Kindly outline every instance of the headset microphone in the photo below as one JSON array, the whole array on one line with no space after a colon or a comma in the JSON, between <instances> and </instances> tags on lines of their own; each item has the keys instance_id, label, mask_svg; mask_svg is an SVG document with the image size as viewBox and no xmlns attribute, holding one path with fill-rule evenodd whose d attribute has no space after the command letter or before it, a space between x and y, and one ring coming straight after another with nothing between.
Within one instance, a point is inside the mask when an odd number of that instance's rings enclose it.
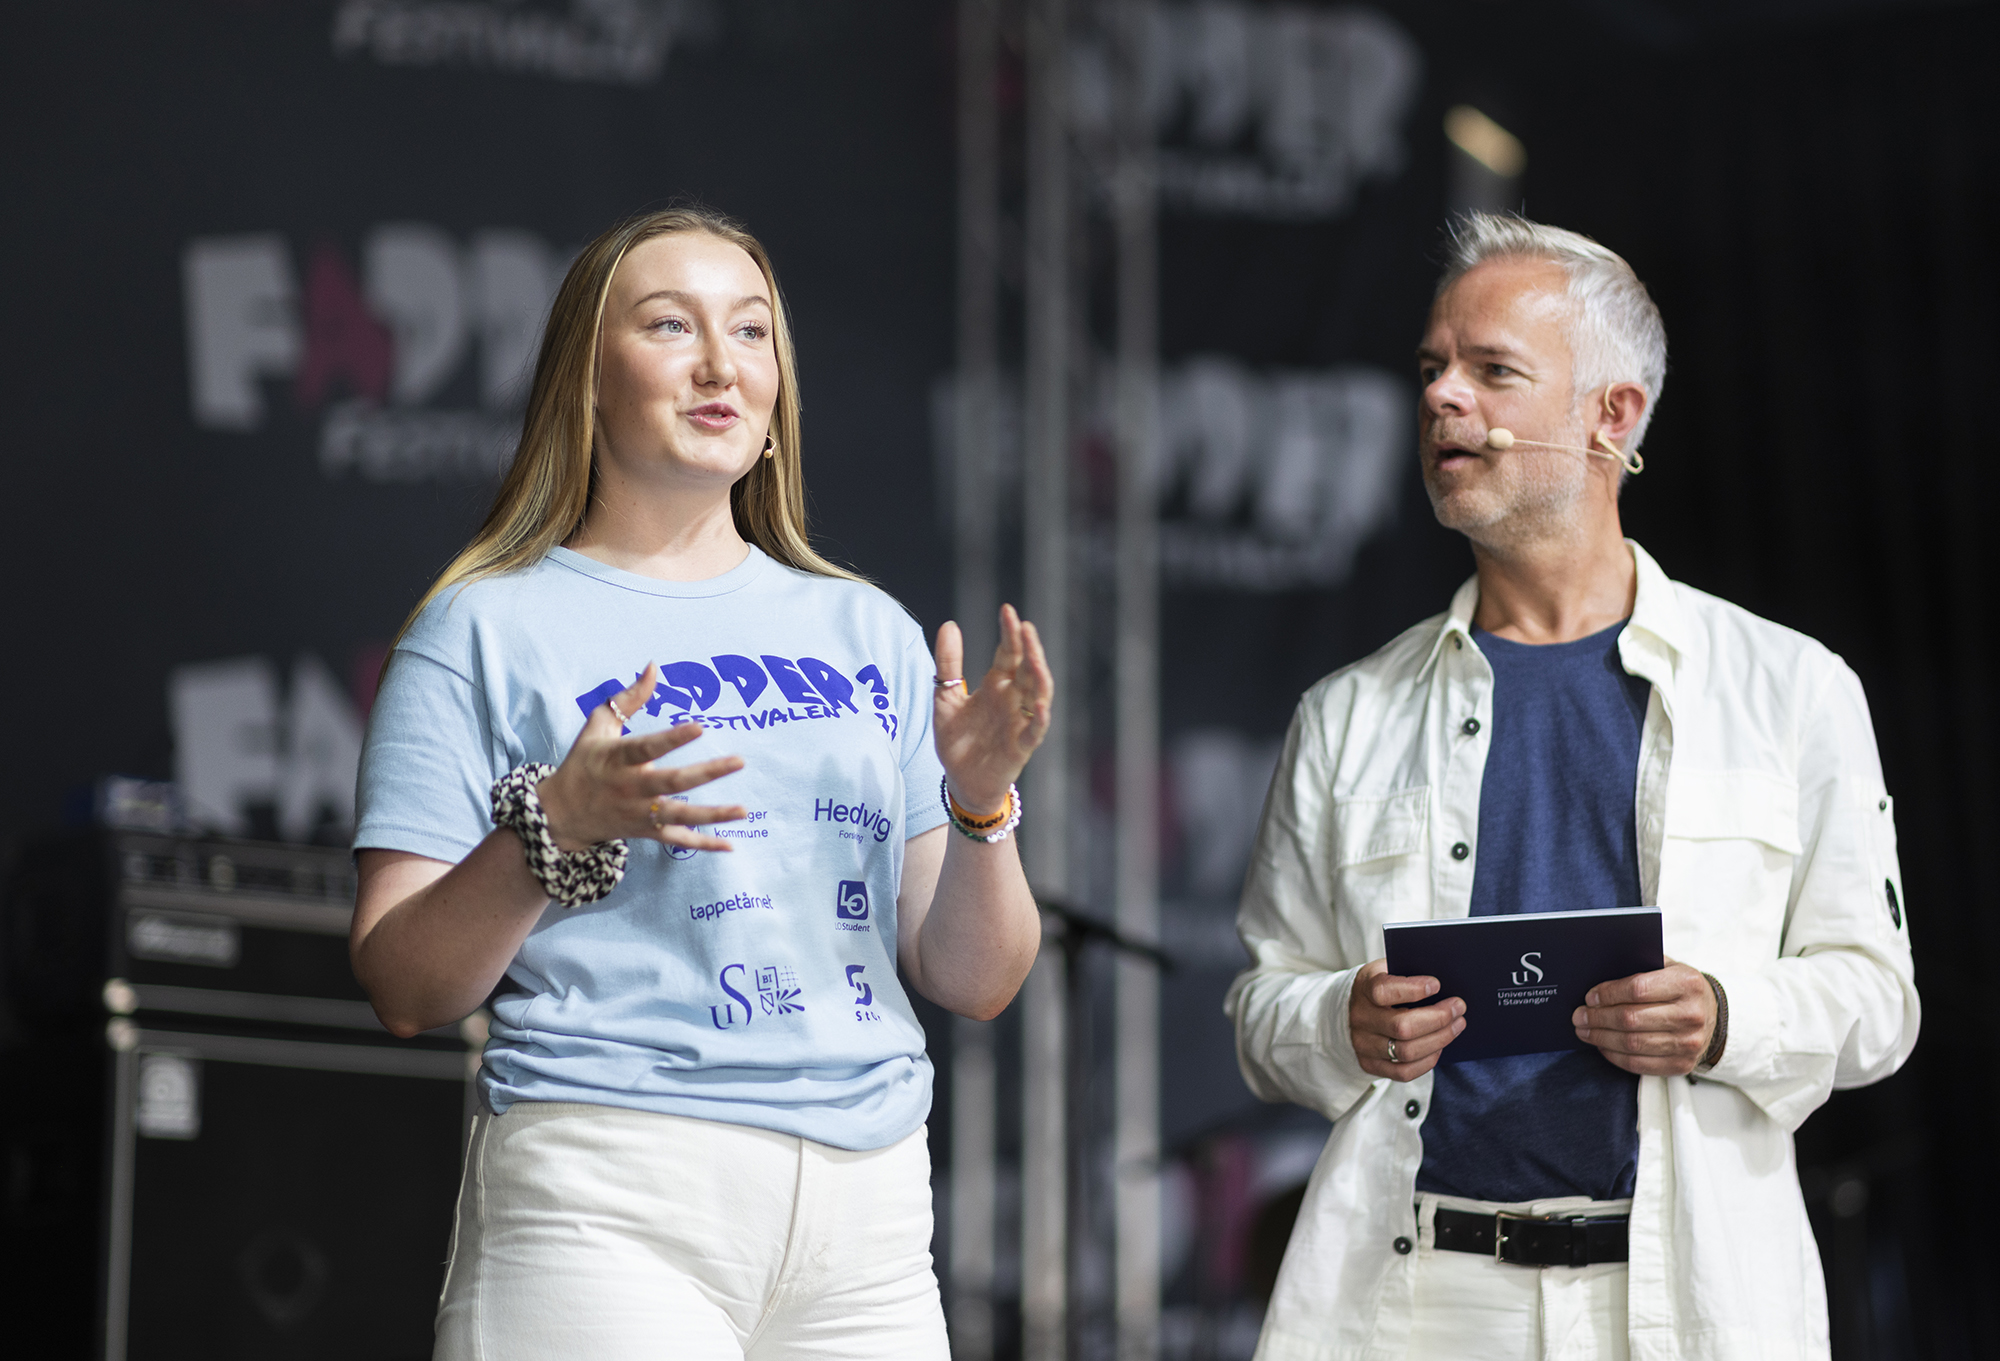
<instances>
[{"instance_id":1,"label":"headset microphone","mask_svg":"<svg viewBox=\"0 0 2000 1361\"><path fill-rule=\"evenodd\" d=\"M1517 446L1532 447L1579 453L1616 462L1628 473L1636 476L1644 471L1644 458L1636 452L1627 454L1620 450L1600 431L1593 438L1605 447L1598 449L1562 445L1517 438L1511 431L1501 427L1489 429L1485 442L1487 448L1497 451L1506 451Z\"/></svg>"}]
</instances>

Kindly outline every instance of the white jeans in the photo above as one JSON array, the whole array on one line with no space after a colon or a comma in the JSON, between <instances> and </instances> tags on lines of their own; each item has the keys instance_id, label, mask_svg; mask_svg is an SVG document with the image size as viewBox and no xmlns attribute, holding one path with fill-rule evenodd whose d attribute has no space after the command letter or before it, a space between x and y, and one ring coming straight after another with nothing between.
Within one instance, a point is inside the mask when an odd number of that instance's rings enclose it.
<instances>
[{"instance_id":1,"label":"white jeans","mask_svg":"<svg viewBox=\"0 0 2000 1361\"><path fill-rule=\"evenodd\" d=\"M1629 1213L1630 1201L1602 1202L1571 1198L1512 1205L1426 1194L1418 1196L1419 1241L1409 1361L1628 1361L1627 1298L1628 1267L1626 1263L1602 1263L1583 1268L1510 1265L1488 1256L1435 1248L1434 1214L1438 1206L1488 1215L1500 1210L1537 1214L1565 1211L1598 1214Z\"/></svg>"},{"instance_id":2,"label":"white jeans","mask_svg":"<svg viewBox=\"0 0 2000 1361\"><path fill-rule=\"evenodd\" d=\"M853 1153L792 1136L709 1121L582 1104L518 1103L499 1118L482 1113L474 1119L437 1329L437 1361L673 1358L677 1361L946 1361L949 1348L929 1248L932 1229L928 1153L923 1129L887 1149Z\"/></svg>"}]
</instances>

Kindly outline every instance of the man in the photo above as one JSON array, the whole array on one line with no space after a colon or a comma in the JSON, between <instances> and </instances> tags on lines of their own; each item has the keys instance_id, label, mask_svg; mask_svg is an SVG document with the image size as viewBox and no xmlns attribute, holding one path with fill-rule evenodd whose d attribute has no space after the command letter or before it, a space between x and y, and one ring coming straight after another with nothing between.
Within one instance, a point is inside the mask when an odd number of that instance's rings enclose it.
<instances>
[{"instance_id":1,"label":"man","mask_svg":"<svg viewBox=\"0 0 2000 1361\"><path fill-rule=\"evenodd\" d=\"M1441 614L1313 687L1300 704L1269 796L1238 921L1253 962L1228 997L1243 1073L1260 1098L1307 1104L1336 1122L1308 1190L1265 1323L1259 1361L1489 1357L1790 1358L1828 1355L1824 1286L1793 1163L1791 1132L1837 1087L1864 1085L1894 1072L1912 1050L1919 1025L1890 809L1861 687L1844 663L1814 641L1673 581L1621 531L1617 499L1662 391L1667 344L1657 309L1625 261L1585 237L1510 217L1475 215L1459 224L1419 353L1421 470L1439 520L1471 540L1477 572ZM1465 1009L1431 980L1386 974L1384 921L1641 905L1663 908L1666 968L1597 984L1571 1018L1584 1048L1560 1054L1449 1062ZM1501 1214L1587 1221L1537 1225Z\"/></svg>"}]
</instances>

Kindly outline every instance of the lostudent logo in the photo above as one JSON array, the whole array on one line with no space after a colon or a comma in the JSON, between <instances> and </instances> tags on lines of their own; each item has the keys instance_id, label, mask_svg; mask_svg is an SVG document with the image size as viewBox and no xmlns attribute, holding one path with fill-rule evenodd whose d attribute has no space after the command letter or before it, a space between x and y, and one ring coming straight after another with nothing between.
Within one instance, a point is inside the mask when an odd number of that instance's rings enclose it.
<instances>
[{"instance_id":1,"label":"lostudent logo","mask_svg":"<svg viewBox=\"0 0 2000 1361\"><path fill-rule=\"evenodd\" d=\"M836 916L843 924L865 922L869 919L869 897L867 884L863 881L853 881L843 880L838 883L836 895ZM851 927L847 929L866 929Z\"/></svg>"},{"instance_id":2,"label":"lostudent logo","mask_svg":"<svg viewBox=\"0 0 2000 1361\"><path fill-rule=\"evenodd\" d=\"M1519 959L1524 971L1515 971L1511 976L1513 984L1518 987L1540 982L1544 976L1544 971L1531 961L1541 958L1541 951L1532 951L1523 954Z\"/></svg>"}]
</instances>

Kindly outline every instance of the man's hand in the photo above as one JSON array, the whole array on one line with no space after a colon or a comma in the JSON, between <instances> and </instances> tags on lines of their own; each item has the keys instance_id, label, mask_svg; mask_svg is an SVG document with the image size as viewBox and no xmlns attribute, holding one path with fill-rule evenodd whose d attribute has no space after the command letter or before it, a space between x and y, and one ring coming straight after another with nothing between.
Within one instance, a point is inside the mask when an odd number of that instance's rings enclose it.
<instances>
[{"instance_id":1,"label":"man's hand","mask_svg":"<svg viewBox=\"0 0 2000 1361\"><path fill-rule=\"evenodd\" d=\"M1600 984L1588 992L1585 1006L1576 1009L1572 1018L1579 1039L1597 1047L1610 1062L1626 1071L1642 1075L1682 1076L1692 1072L1707 1049L1716 1023L1717 1000L1705 977L1692 967L1669 960L1663 969Z\"/></svg>"},{"instance_id":2,"label":"man's hand","mask_svg":"<svg viewBox=\"0 0 2000 1361\"><path fill-rule=\"evenodd\" d=\"M1420 1001L1439 991L1436 978L1387 975L1385 958L1363 965L1355 977L1350 996L1350 1035L1361 1068L1371 1075L1406 1083L1433 1069L1443 1048L1464 1029L1464 1003L1456 997L1428 1006L1397 1011L1396 1004Z\"/></svg>"}]
</instances>

